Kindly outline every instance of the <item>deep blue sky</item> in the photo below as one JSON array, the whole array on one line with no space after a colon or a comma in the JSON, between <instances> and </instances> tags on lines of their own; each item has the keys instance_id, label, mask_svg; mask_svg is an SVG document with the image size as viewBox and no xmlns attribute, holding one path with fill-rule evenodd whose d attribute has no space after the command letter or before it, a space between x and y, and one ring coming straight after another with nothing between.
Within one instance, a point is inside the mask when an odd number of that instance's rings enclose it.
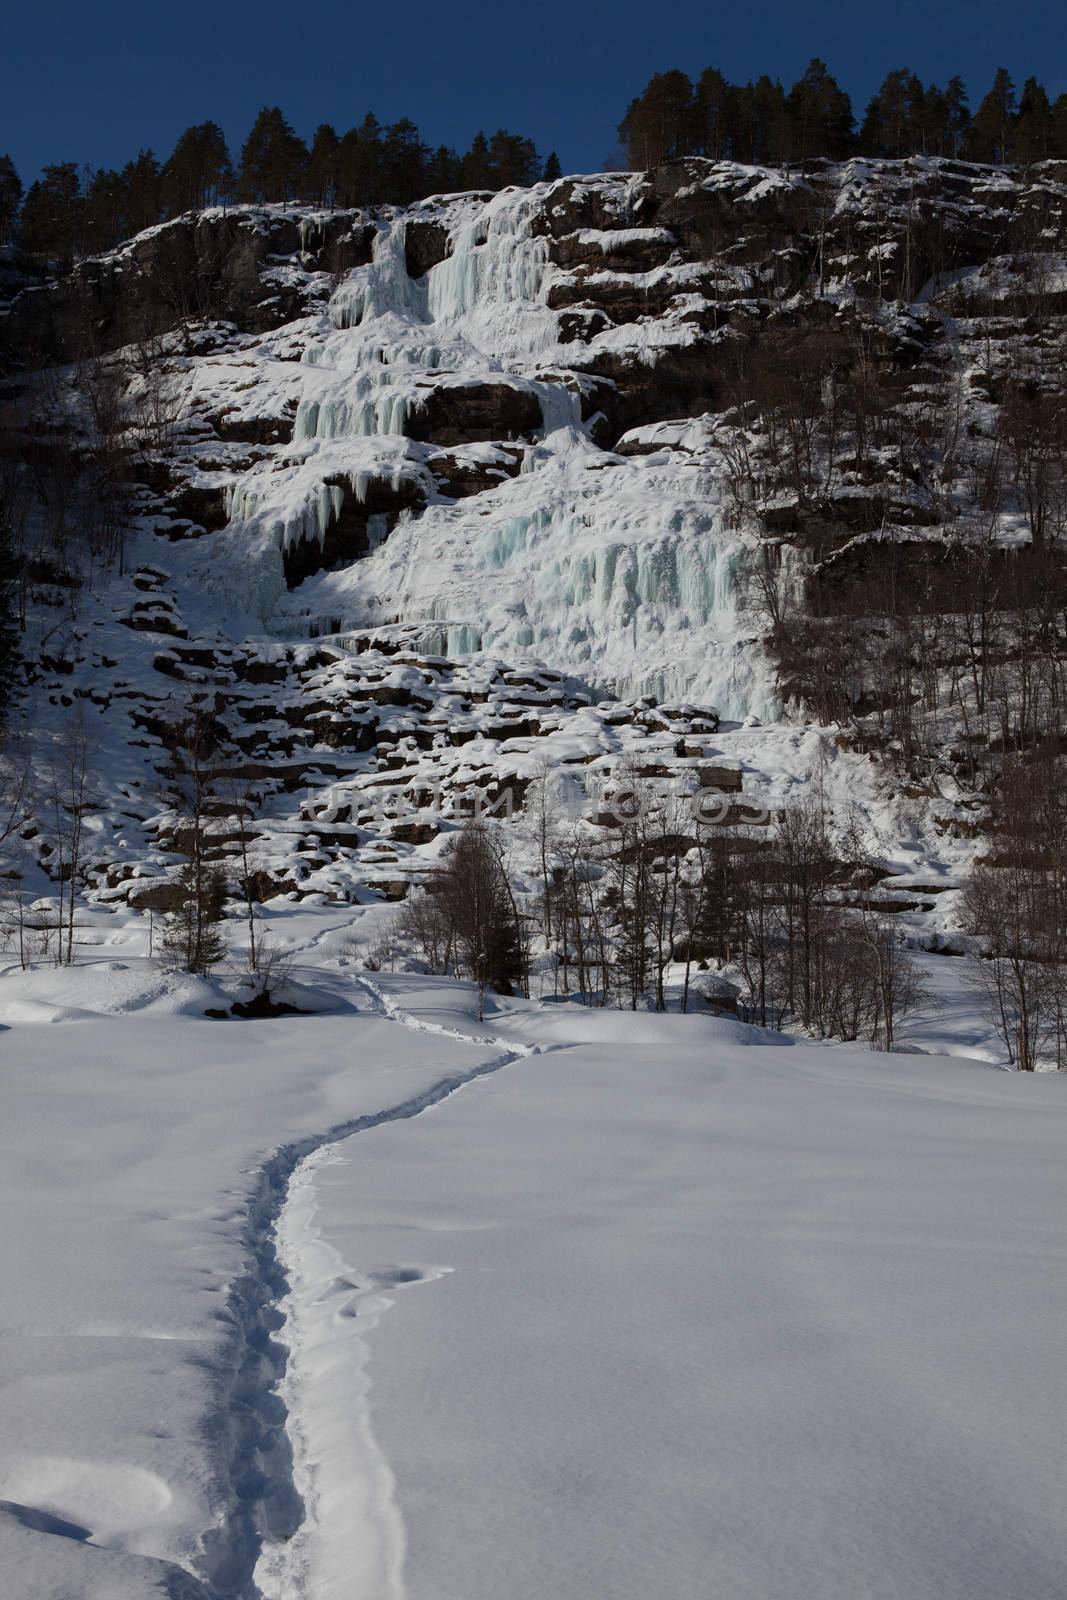
<instances>
[{"instance_id":1,"label":"deep blue sky","mask_svg":"<svg viewBox=\"0 0 1067 1600\"><path fill-rule=\"evenodd\" d=\"M179 0L178 5L128 0L53 0L52 5L10 8L0 34L0 152L9 151L26 182L46 163L70 159L119 166L145 144L165 158L183 127L211 116L222 124L235 155L260 105L277 102L305 138L324 119L343 130L372 108L383 122L411 116L429 141L465 146L478 127L506 126L532 137L543 154L555 146L567 171L595 170L615 146L615 126L651 72L677 66L693 74L712 64L740 81L764 71L791 83L813 55L821 55L851 94L858 113L887 70L904 64L939 82L959 71L976 105L1000 63L1018 80L1036 73L1053 95L1067 88L1064 0L966 0L894 0L875 9L852 0L802 6L788 0L632 0L451 1L395 0L366 4Z\"/></svg>"}]
</instances>

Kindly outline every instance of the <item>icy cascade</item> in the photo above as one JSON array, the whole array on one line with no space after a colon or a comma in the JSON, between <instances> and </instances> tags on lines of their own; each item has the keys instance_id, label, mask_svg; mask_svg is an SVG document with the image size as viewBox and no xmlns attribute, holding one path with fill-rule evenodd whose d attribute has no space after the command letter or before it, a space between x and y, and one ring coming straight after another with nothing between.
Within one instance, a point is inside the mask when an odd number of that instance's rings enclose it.
<instances>
[{"instance_id":1,"label":"icy cascade","mask_svg":"<svg viewBox=\"0 0 1067 1600\"><path fill-rule=\"evenodd\" d=\"M538 202L531 196L524 196L518 205L510 195L489 208L488 220L484 214L463 225L453 239L451 254L427 274L427 302L430 319L435 322L454 322L486 305L504 305L516 302L535 302L540 300L549 259L547 241L532 232Z\"/></svg>"},{"instance_id":2,"label":"icy cascade","mask_svg":"<svg viewBox=\"0 0 1067 1600\"><path fill-rule=\"evenodd\" d=\"M294 443L345 436L362 437L391 434L403 435L411 402L407 395L396 392L389 369L362 375L348 386L346 397L338 400L302 399L299 405L294 427Z\"/></svg>"},{"instance_id":3,"label":"icy cascade","mask_svg":"<svg viewBox=\"0 0 1067 1600\"><path fill-rule=\"evenodd\" d=\"M309 344L302 360L313 372L309 373L295 419L294 443L333 438L403 434L414 396L414 374L461 365L462 352L446 353L430 339L421 337L419 330L426 320L425 287L407 277L405 254L405 218L401 215L377 232L371 264L353 270L332 296L327 312L335 332L321 342Z\"/></svg>"},{"instance_id":4,"label":"icy cascade","mask_svg":"<svg viewBox=\"0 0 1067 1600\"><path fill-rule=\"evenodd\" d=\"M306 539L321 545L330 524L341 512L344 497L341 486L321 482L296 505L278 509L271 517L274 499L269 482L263 475L238 483L228 494L228 515L231 523L258 524L260 531L269 532L280 550L285 552Z\"/></svg>"},{"instance_id":5,"label":"icy cascade","mask_svg":"<svg viewBox=\"0 0 1067 1600\"><path fill-rule=\"evenodd\" d=\"M336 334L305 351L305 364L337 375L310 382L297 412L294 440L404 433L410 411L419 405L420 375L442 371L499 374L501 360L484 350L471 328L456 326L505 308L514 323L518 307L532 307L541 295L548 263L547 241L532 232L537 207L529 195L504 195L459 225L452 236L452 253L418 282L407 276L405 252L406 217L400 215L376 235L371 265L355 269L334 293L328 312ZM544 383L541 396L546 432L576 422L573 398L559 385ZM532 329L520 343L545 344L540 306ZM554 344L554 318L548 331Z\"/></svg>"},{"instance_id":6,"label":"icy cascade","mask_svg":"<svg viewBox=\"0 0 1067 1600\"><path fill-rule=\"evenodd\" d=\"M398 490L404 477L404 456L377 456L370 465L359 466L348 453L334 463L330 482L323 481L317 458L284 478L285 497L280 495L276 474L251 474L229 491L227 512L232 525L242 524L270 537L273 547L283 554L305 541L321 546L331 523L341 514L345 501L345 483L357 504L364 506L372 479L385 480ZM383 542L389 519L378 513L368 521L371 549Z\"/></svg>"},{"instance_id":7,"label":"icy cascade","mask_svg":"<svg viewBox=\"0 0 1067 1600\"><path fill-rule=\"evenodd\" d=\"M750 549L731 529L722 468L703 425L648 455L615 457L596 448L582 425L581 375L567 372L569 347L559 345L556 314L545 304L552 269L539 225L546 189L449 203L450 254L415 283L406 274L405 214L392 215L379 230L371 263L348 274L306 350L292 446L287 458L257 470L233 496L232 518L284 548L302 539L321 542L343 502L342 481L362 500L370 476L396 481L421 458L403 432L425 396L439 384L519 381L537 393L543 417L542 438L524 453L520 475L459 503L432 500L417 518L405 518L353 566L305 580L291 606L306 627L309 610L349 629L398 622L423 626L422 648L460 658L489 648L498 653L533 651L561 670L578 672L605 693L701 698L729 717L775 715L776 703L748 604Z\"/></svg>"},{"instance_id":8,"label":"icy cascade","mask_svg":"<svg viewBox=\"0 0 1067 1600\"><path fill-rule=\"evenodd\" d=\"M485 649L506 657L531 652L558 670L578 673L598 692L626 697L648 693L662 699L696 699L716 706L727 719L776 716L777 698L749 603L751 562L762 558L745 539L727 529L727 486L715 464L679 463L665 452L658 460L616 458L612 465L587 441L573 449L564 435L554 434L537 447L538 467L469 503L433 505L394 532L370 559L302 586L302 602L317 603L352 629L394 622L421 624L420 649L459 658Z\"/></svg>"},{"instance_id":9,"label":"icy cascade","mask_svg":"<svg viewBox=\"0 0 1067 1600\"><path fill-rule=\"evenodd\" d=\"M306 373L294 423L292 463L288 470L255 471L229 495L229 521L270 537L283 552L305 539L321 545L330 522L339 515L344 496L336 484L318 480L308 452L334 440L393 440L403 439L410 415L426 395L431 374L455 371L473 379L498 378L503 364L492 355L484 355L466 336L467 311L503 306L513 315L517 300L540 293L547 261L545 242L532 234L532 197L513 193L498 200L457 225L454 255L419 282L408 277L405 253L406 216L400 212L378 230L370 264L352 270L330 300L327 328L307 345L302 360ZM558 382L535 382L546 433L580 427L580 397ZM358 496L357 477L331 454L330 477L348 476Z\"/></svg>"},{"instance_id":10,"label":"icy cascade","mask_svg":"<svg viewBox=\"0 0 1067 1600\"><path fill-rule=\"evenodd\" d=\"M407 275L405 255L406 218L401 214L378 232L373 243L371 264L353 270L331 299L329 313L337 329L354 329L367 321L394 312L405 314L413 321L426 321L426 299L423 287Z\"/></svg>"}]
</instances>

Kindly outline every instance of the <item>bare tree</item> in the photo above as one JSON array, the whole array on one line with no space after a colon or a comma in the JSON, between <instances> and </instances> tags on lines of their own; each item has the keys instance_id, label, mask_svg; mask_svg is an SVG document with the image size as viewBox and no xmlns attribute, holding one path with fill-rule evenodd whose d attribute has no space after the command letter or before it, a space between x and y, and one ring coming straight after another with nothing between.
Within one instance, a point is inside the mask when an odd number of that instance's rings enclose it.
<instances>
[{"instance_id":1,"label":"bare tree","mask_svg":"<svg viewBox=\"0 0 1067 1600\"><path fill-rule=\"evenodd\" d=\"M897 1028L928 996L918 963L907 949L898 928L893 925L891 918L872 909L868 898L861 911L860 924L862 943L867 953L874 1003L871 1008L870 1029L872 1041L885 1051L892 1051L896 1040Z\"/></svg>"},{"instance_id":2,"label":"bare tree","mask_svg":"<svg viewBox=\"0 0 1067 1600\"><path fill-rule=\"evenodd\" d=\"M90 795L92 740L86 722L84 707L78 704L55 740L44 764L41 806L43 829L48 846L45 865L58 886L58 909L54 958L57 965L70 965L74 959L75 912L81 872L85 817L91 808Z\"/></svg>"},{"instance_id":3,"label":"bare tree","mask_svg":"<svg viewBox=\"0 0 1067 1600\"><path fill-rule=\"evenodd\" d=\"M212 719L201 706L190 706L173 742L171 774L179 790L179 812L175 840L185 859L176 884L178 904L165 920L162 944L163 961L202 974L222 960L226 949L219 927L223 916L227 885L224 871L211 859L208 823L218 799L218 775L212 760L218 743Z\"/></svg>"},{"instance_id":4,"label":"bare tree","mask_svg":"<svg viewBox=\"0 0 1067 1600\"><path fill-rule=\"evenodd\" d=\"M0 879L11 886L0 901L0 912L8 940L16 939L20 965L24 970L28 963L26 899L22 876L22 868L25 849L21 834L33 815L35 804L32 764L28 742L10 742L0 756Z\"/></svg>"},{"instance_id":5,"label":"bare tree","mask_svg":"<svg viewBox=\"0 0 1067 1600\"><path fill-rule=\"evenodd\" d=\"M226 803L237 826L236 840L240 867L237 884L244 903L247 932L247 967L250 975L257 976L268 952L262 949L258 931L256 907L259 902L257 894L257 872L252 846L256 835L252 825L258 813L261 798L258 786L251 782L231 778L221 785Z\"/></svg>"},{"instance_id":6,"label":"bare tree","mask_svg":"<svg viewBox=\"0 0 1067 1600\"><path fill-rule=\"evenodd\" d=\"M477 983L480 1021L484 1018L486 993L490 987L509 994L522 978L522 944L514 900L501 857L484 822L468 822L456 836L430 881L429 893L437 898L450 927L449 943L460 971Z\"/></svg>"},{"instance_id":7,"label":"bare tree","mask_svg":"<svg viewBox=\"0 0 1067 1600\"><path fill-rule=\"evenodd\" d=\"M993 855L975 864L964 890L964 919L977 948L971 967L973 981L986 1002L988 1012L1013 1064L1023 1071L1034 1071L1043 1058L1052 1057L1061 1067L1067 1059L1067 809L1057 748L1047 744L1034 759L1016 759L1006 765L997 804Z\"/></svg>"}]
</instances>

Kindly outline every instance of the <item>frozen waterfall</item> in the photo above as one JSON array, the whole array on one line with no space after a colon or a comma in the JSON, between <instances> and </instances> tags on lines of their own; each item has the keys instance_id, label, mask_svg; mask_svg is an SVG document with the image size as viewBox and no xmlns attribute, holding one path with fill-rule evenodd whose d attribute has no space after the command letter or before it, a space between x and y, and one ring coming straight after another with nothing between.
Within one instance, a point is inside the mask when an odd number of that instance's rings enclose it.
<instances>
[{"instance_id":1,"label":"frozen waterfall","mask_svg":"<svg viewBox=\"0 0 1067 1600\"><path fill-rule=\"evenodd\" d=\"M322 541L345 501L344 480L362 503L371 479L395 483L423 459L405 436L413 413L441 380L474 384L519 380L538 395L543 421L541 440L523 453L522 471L462 500L432 499L419 516L370 518L368 555L347 568L306 579L298 601L354 628L396 621L424 628L423 648L454 656L533 652L561 670L578 672L604 691L704 699L731 717L774 714L774 693L747 600L750 545L730 529L722 468L699 428L674 449L623 458L596 449L582 421L584 379L571 366L574 346L559 343L557 314L546 304L553 271L542 211L546 190L447 199L430 218L448 229L450 252L419 281L407 275L405 213L390 213L378 226L370 263L347 273L306 341L292 446L253 469L231 494L230 522L285 549L300 540Z\"/></svg>"},{"instance_id":2,"label":"frozen waterfall","mask_svg":"<svg viewBox=\"0 0 1067 1600\"><path fill-rule=\"evenodd\" d=\"M498 204L490 208L488 220L481 216L463 225L453 239L451 254L427 275L427 303L431 321L453 322L487 304L505 305L515 302L538 302L548 267L548 241L532 233L532 222L537 210L527 198L526 204Z\"/></svg>"}]
</instances>

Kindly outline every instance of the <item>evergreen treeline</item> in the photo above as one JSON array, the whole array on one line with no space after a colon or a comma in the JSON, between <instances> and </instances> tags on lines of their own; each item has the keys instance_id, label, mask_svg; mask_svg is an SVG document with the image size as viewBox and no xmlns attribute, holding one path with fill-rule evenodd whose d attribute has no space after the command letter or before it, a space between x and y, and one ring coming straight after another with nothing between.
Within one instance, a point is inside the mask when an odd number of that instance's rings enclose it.
<instances>
[{"instance_id":1,"label":"evergreen treeline","mask_svg":"<svg viewBox=\"0 0 1067 1600\"><path fill-rule=\"evenodd\" d=\"M306 145L276 106L262 109L234 163L219 125L211 120L186 129L165 163L146 148L120 170L80 167L75 161L50 165L26 192L9 156L0 155L0 245L18 243L25 251L68 264L77 257L103 251L148 226L191 210L226 201L299 202L328 207L410 203L431 194L464 189L496 189L562 175L555 152L542 164L532 140L502 129L488 137L479 131L466 152L427 145L409 118L383 126L372 113L344 134L324 122ZM889 72L857 125L850 97L817 57L789 90L765 74L741 86L709 66L694 81L680 69L657 73L630 105L618 130L630 165L641 170L687 154L773 165L819 157L939 155L989 163L1023 163L1067 156L1067 92L1053 101L1036 78L1027 79L1020 93L1003 67L972 116L962 79L926 84L907 67Z\"/></svg>"},{"instance_id":2,"label":"evergreen treeline","mask_svg":"<svg viewBox=\"0 0 1067 1600\"><path fill-rule=\"evenodd\" d=\"M716 68L705 68L695 83L680 69L655 74L640 95L632 101L618 130L632 168L644 169L673 158L692 155L770 165L821 157L839 159L853 155L893 158L921 155L957 157L981 163L1025 163L1050 158L1067 158L1067 93L1052 101L1036 78L1028 78L1020 95L1007 71L1001 67L972 117L963 80L955 76L944 86L925 84L908 68L891 70L870 102L858 130L850 98L822 61L816 58L790 89L764 75L743 85L730 83Z\"/></svg>"},{"instance_id":3,"label":"evergreen treeline","mask_svg":"<svg viewBox=\"0 0 1067 1600\"><path fill-rule=\"evenodd\" d=\"M463 155L444 145L431 149L408 118L384 127L370 112L358 126L340 134L328 122L319 126L309 147L295 132L277 106L262 109L234 164L221 128L212 120L190 127L181 135L170 157L162 164L151 150L143 150L120 170L81 168L74 161L48 166L25 193L10 157L0 155L0 244L16 242L26 251L68 264L77 257L102 252L146 227L189 210L227 201L300 202L328 207L410 203L431 194L466 189L496 189L560 175L554 152L543 168L532 140L502 129L489 136L479 132Z\"/></svg>"}]
</instances>

